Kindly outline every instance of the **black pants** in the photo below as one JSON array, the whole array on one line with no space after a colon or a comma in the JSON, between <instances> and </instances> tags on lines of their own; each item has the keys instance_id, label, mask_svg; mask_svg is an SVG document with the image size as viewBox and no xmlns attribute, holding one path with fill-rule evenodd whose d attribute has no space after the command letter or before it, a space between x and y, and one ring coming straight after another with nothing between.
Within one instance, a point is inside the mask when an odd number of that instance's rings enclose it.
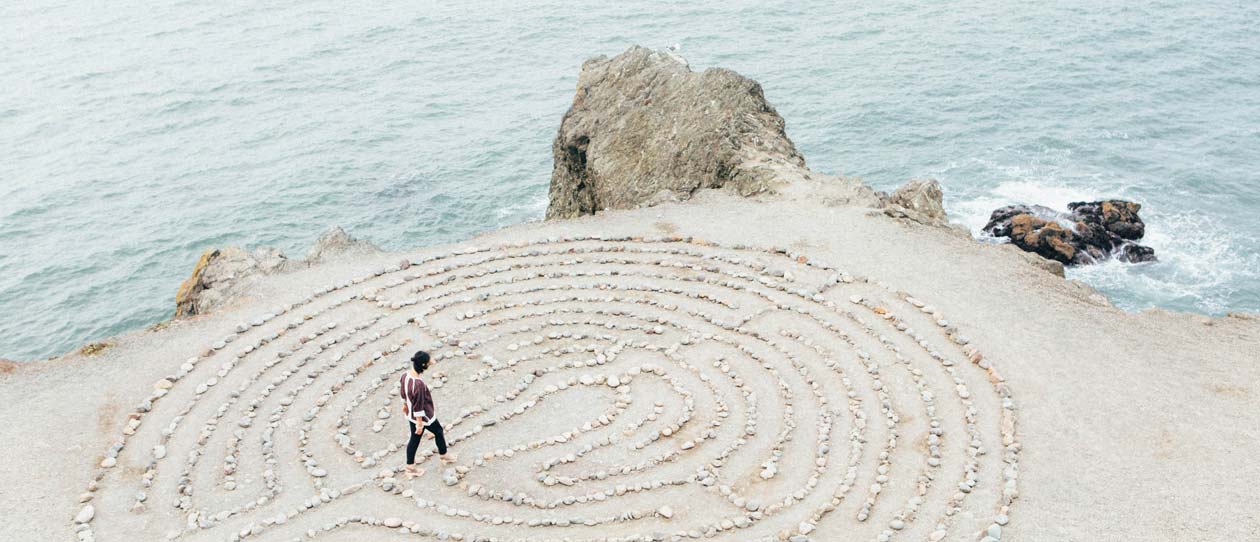
<instances>
[{"instance_id":1,"label":"black pants","mask_svg":"<svg viewBox=\"0 0 1260 542\"><path fill-rule=\"evenodd\" d=\"M410 421L409 424L411 431L406 452L406 464L411 465L415 463L415 456L421 440L421 434L416 432L417 427L414 421ZM447 453L447 446L444 435L444 431L439 421L435 420L431 424L424 426L424 429L433 433L439 454L444 455Z\"/></svg>"}]
</instances>

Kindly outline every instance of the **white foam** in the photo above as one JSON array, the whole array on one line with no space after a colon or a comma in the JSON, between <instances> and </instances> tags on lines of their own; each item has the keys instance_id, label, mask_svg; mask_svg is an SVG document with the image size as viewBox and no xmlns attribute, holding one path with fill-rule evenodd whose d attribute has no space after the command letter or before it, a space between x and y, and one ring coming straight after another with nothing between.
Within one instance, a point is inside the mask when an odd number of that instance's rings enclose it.
<instances>
[{"instance_id":1,"label":"white foam","mask_svg":"<svg viewBox=\"0 0 1260 542\"><path fill-rule=\"evenodd\" d=\"M531 220L543 215L549 203L549 198L548 194L544 192L541 197L535 198L531 200L522 200L517 203L497 208L495 211L496 218L505 225Z\"/></svg>"},{"instance_id":2,"label":"white foam","mask_svg":"<svg viewBox=\"0 0 1260 542\"><path fill-rule=\"evenodd\" d=\"M1053 178L1034 180L1026 177L1001 183L982 195L948 203L950 218L968 227L979 240L993 242L1005 241L987 236L981 231L994 209L1011 204L1039 205L1066 212L1068 203L1112 198L1136 200L1143 204L1142 217L1146 225L1146 235L1138 242L1154 248L1159 262L1133 264L1110 260L1099 264L1069 268L1067 277L1079 279L1106 293L1117 306L1129 310L1158 306L1181 310L1220 314L1237 307L1234 301L1239 285L1260 283L1260 254L1246 252L1245 247L1256 246L1260 243L1213 217L1193 212L1170 212L1125 194L1125 189L1102 191L1061 182ZM1005 172L1018 175L1020 171Z\"/></svg>"},{"instance_id":3,"label":"white foam","mask_svg":"<svg viewBox=\"0 0 1260 542\"><path fill-rule=\"evenodd\" d=\"M1110 293L1121 307L1129 309L1161 306L1219 314L1231 309L1238 285L1260 283L1260 254L1244 252L1240 247L1255 246L1256 240L1239 234L1217 219L1199 214L1181 212L1165 214L1155 209L1143 218L1147 225L1146 235L1141 242L1153 248L1159 261L1151 264L1132 265L1115 262L1073 269L1071 275Z\"/></svg>"},{"instance_id":4,"label":"white foam","mask_svg":"<svg viewBox=\"0 0 1260 542\"><path fill-rule=\"evenodd\" d=\"M978 237L986 237L981 230L988 221L993 210L1006 205L1016 204L1039 205L1066 212L1068 203L1101 199L1101 195L1092 190L1055 183L1043 183L1026 180L1002 182L984 196L956 202L950 205L949 212L952 219L966 226Z\"/></svg>"}]
</instances>

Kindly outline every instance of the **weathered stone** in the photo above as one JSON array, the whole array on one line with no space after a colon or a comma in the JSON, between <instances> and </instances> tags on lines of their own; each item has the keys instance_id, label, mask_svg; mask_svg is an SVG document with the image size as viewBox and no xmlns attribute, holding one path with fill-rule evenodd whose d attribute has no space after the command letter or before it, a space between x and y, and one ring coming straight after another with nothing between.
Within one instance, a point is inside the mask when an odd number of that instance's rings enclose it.
<instances>
[{"instance_id":1,"label":"weathered stone","mask_svg":"<svg viewBox=\"0 0 1260 542\"><path fill-rule=\"evenodd\" d=\"M553 146L553 169L547 218L569 218L597 212L606 208L625 209L651 203L689 199L698 189L727 187L745 196L776 189L775 164L802 169L805 162L785 133L783 120L767 101L759 83L721 67L693 73L685 61L672 54L635 46L611 59L601 56L583 63L573 104L565 115Z\"/></svg>"},{"instance_id":2,"label":"weathered stone","mask_svg":"<svg viewBox=\"0 0 1260 542\"><path fill-rule=\"evenodd\" d=\"M1135 243L1144 234L1144 224L1138 216L1139 204L1117 200L1069 203L1069 213L1061 213L1042 206L1012 205L995 210L984 228L985 232L996 237L1009 237L1012 244L1023 250L1069 265L1096 263L1113 257L1126 262L1155 261L1154 249Z\"/></svg>"},{"instance_id":3,"label":"weathered stone","mask_svg":"<svg viewBox=\"0 0 1260 542\"><path fill-rule=\"evenodd\" d=\"M231 246L221 249L210 249L203 253L190 276L182 283L176 296L176 319L206 313L222 305L237 293L243 279L258 274L267 274L286 268L288 260L279 250L272 248L261 248L251 252L235 246Z\"/></svg>"},{"instance_id":4,"label":"weathered stone","mask_svg":"<svg viewBox=\"0 0 1260 542\"><path fill-rule=\"evenodd\" d=\"M89 523L94 518L95 512L95 507L91 504L86 504L76 515L74 519L75 523L80 524Z\"/></svg>"},{"instance_id":5,"label":"weathered stone","mask_svg":"<svg viewBox=\"0 0 1260 542\"><path fill-rule=\"evenodd\" d=\"M208 250L203 253L190 276L181 285L176 295L176 319L210 312L222 306L245 290L250 278L293 270L323 261L335 255L350 254L368 254L379 252L378 248L370 242L353 238L340 227L333 227L320 236L304 260L290 260L276 248L262 247L251 252L235 246Z\"/></svg>"},{"instance_id":6,"label":"weathered stone","mask_svg":"<svg viewBox=\"0 0 1260 542\"><path fill-rule=\"evenodd\" d=\"M1107 200L1092 202L1076 202L1068 204L1069 212L1087 222L1099 224L1109 232L1123 239L1134 240L1142 239L1145 231L1144 223L1138 215L1142 205L1137 203L1120 200Z\"/></svg>"},{"instance_id":7,"label":"weathered stone","mask_svg":"<svg viewBox=\"0 0 1260 542\"><path fill-rule=\"evenodd\" d=\"M380 252L379 248L371 242L350 236L345 230L338 226L334 226L322 234L316 241L306 256L305 263L309 264L323 261L332 256L351 254L371 254Z\"/></svg>"},{"instance_id":8,"label":"weathered stone","mask_svg":"<svg viewBox=\"0 0 1260 542\"><path fill-rule=\"evenodd\" d=\"M943 205L943 193L939 184L935 179L927 180L911 180L896 190L885 202L885 213L895 217L904 217L927 225L943 225L947 223L947 218Z\"/></svg>"}]
</instances>

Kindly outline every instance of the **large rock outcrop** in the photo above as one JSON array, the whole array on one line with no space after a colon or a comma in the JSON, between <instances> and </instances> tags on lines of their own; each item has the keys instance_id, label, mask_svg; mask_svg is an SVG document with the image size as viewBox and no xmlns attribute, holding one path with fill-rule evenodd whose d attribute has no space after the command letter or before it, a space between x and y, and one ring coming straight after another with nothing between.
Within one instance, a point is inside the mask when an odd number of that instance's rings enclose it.
<instances>
[{"instance_id":1,"label":"large rock outcrop","mask_svg":"<svg viewBox=\"0 0 1260 542\"><path fill-rule=\"evenodd\" d=\"M176 295L176 319L209 312L222 305L237 294L243 280L258 274L269 274L290 268L292 264L278 249L268 247L260 248L251 252L236 246L230 246L219 249L209 249L202 254L192 273L181 285Z\"/></svg>"},{"instance_id":2,"label":"large rock outcrop","mask_svg":"<svg viewBox=\"0 0 1260 542\"><path fill-rule=\"evenodd\" d=\"M1144 224L1138 215L1141 204L1119 200L1069 203L1069 212L1064 213L1042 206L1013 205L996 209L984 228L985 232L996 237L1008 237L1014 245L1022 249L1068 265L1078 265L1096 263L1113 257L1126 262L1155 261L1154 249L1134 242L1144 236Z\"/></svg>"},{"instance_id":3,"label":"large rock outcrop","mask_svg":"<svg viewBox=\"0 0 1260 542\"><path fill-rule=\"evenodd\" d=\"M916 179L908 182L900 187L884 200L884 213L897 218L907 218L927 225L944 225L948 223L947 216L943 206L943 192L938 182L934 179L920 180Z\"/></svg>"},{"instance_id":4,"label":"large rock outcrop","mask_svg":"<svg viewBox=\"0 0 1260 542\"><path fill-rule=\"evenodd\" d=\"M256 276L273 274L305 267L337 255L352 254L368 254L378 252L379 248L369 242L352 237L339 227L334 227L322 234L311 248L306 259L290 260L278 249L265 247L250 251L234 246L206 250L200 257L191 274L181 285L176 295L176 307L175 318L182 318L210 312L224 305L247 289L248 279Z\"/></svg>"},{"instance_id":5,"label":"large rock outcrop","mask_svg":"<svg viewBox=\"0 0 1260 542\"><path fill-rule=\"evenodd\" d=\"M576 94L553 143L553 169L547 218L567 218L591 214L607 208L622 209L688 199L700 188L729 188L744 196L772 191L787 181L780 169L804 171L804 160L785 133L783 120L767 101L759 84L733 71L716 67L695 73L677 56L636 46L611 59L601 56L586 61L581 69Z\"/></svg>"}]
</instances>

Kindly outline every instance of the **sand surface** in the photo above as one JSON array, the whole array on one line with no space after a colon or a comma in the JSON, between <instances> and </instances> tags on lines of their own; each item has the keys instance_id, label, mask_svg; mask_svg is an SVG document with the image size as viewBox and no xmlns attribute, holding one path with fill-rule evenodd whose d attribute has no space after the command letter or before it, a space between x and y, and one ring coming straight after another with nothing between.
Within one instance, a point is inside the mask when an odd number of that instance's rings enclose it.
<instances>
[{"instance_id":1,"label":"sand surface","mask_svg":"<svg viewBox=\"0 0 1260 542\"><path fill-rule=\"evenodd\" d=\"M990 530L1002 540L1257 540L1260 532L1260 321L1151 311L1132 315L1107 306L1091 290L1036 268L1010 247L983 245L950 231L897 221L861 208L796 201L750 201L712 192L687 203L509 228L459 244L334 262L260 281L249 297L218 313L120 337L103 353L28 364L0 378L3 405L0 531L10 540L152 540L439 539L464 540L662 540L708 537L718 540L980 540ZM411 481L398 474L406 430L395 393L409 353L422 346L440 358L428 377L459 468L439 466L428 439L421 446L426 475ZM80 500L94 479L89 515Z\"/></svg>"}]
</instances>

